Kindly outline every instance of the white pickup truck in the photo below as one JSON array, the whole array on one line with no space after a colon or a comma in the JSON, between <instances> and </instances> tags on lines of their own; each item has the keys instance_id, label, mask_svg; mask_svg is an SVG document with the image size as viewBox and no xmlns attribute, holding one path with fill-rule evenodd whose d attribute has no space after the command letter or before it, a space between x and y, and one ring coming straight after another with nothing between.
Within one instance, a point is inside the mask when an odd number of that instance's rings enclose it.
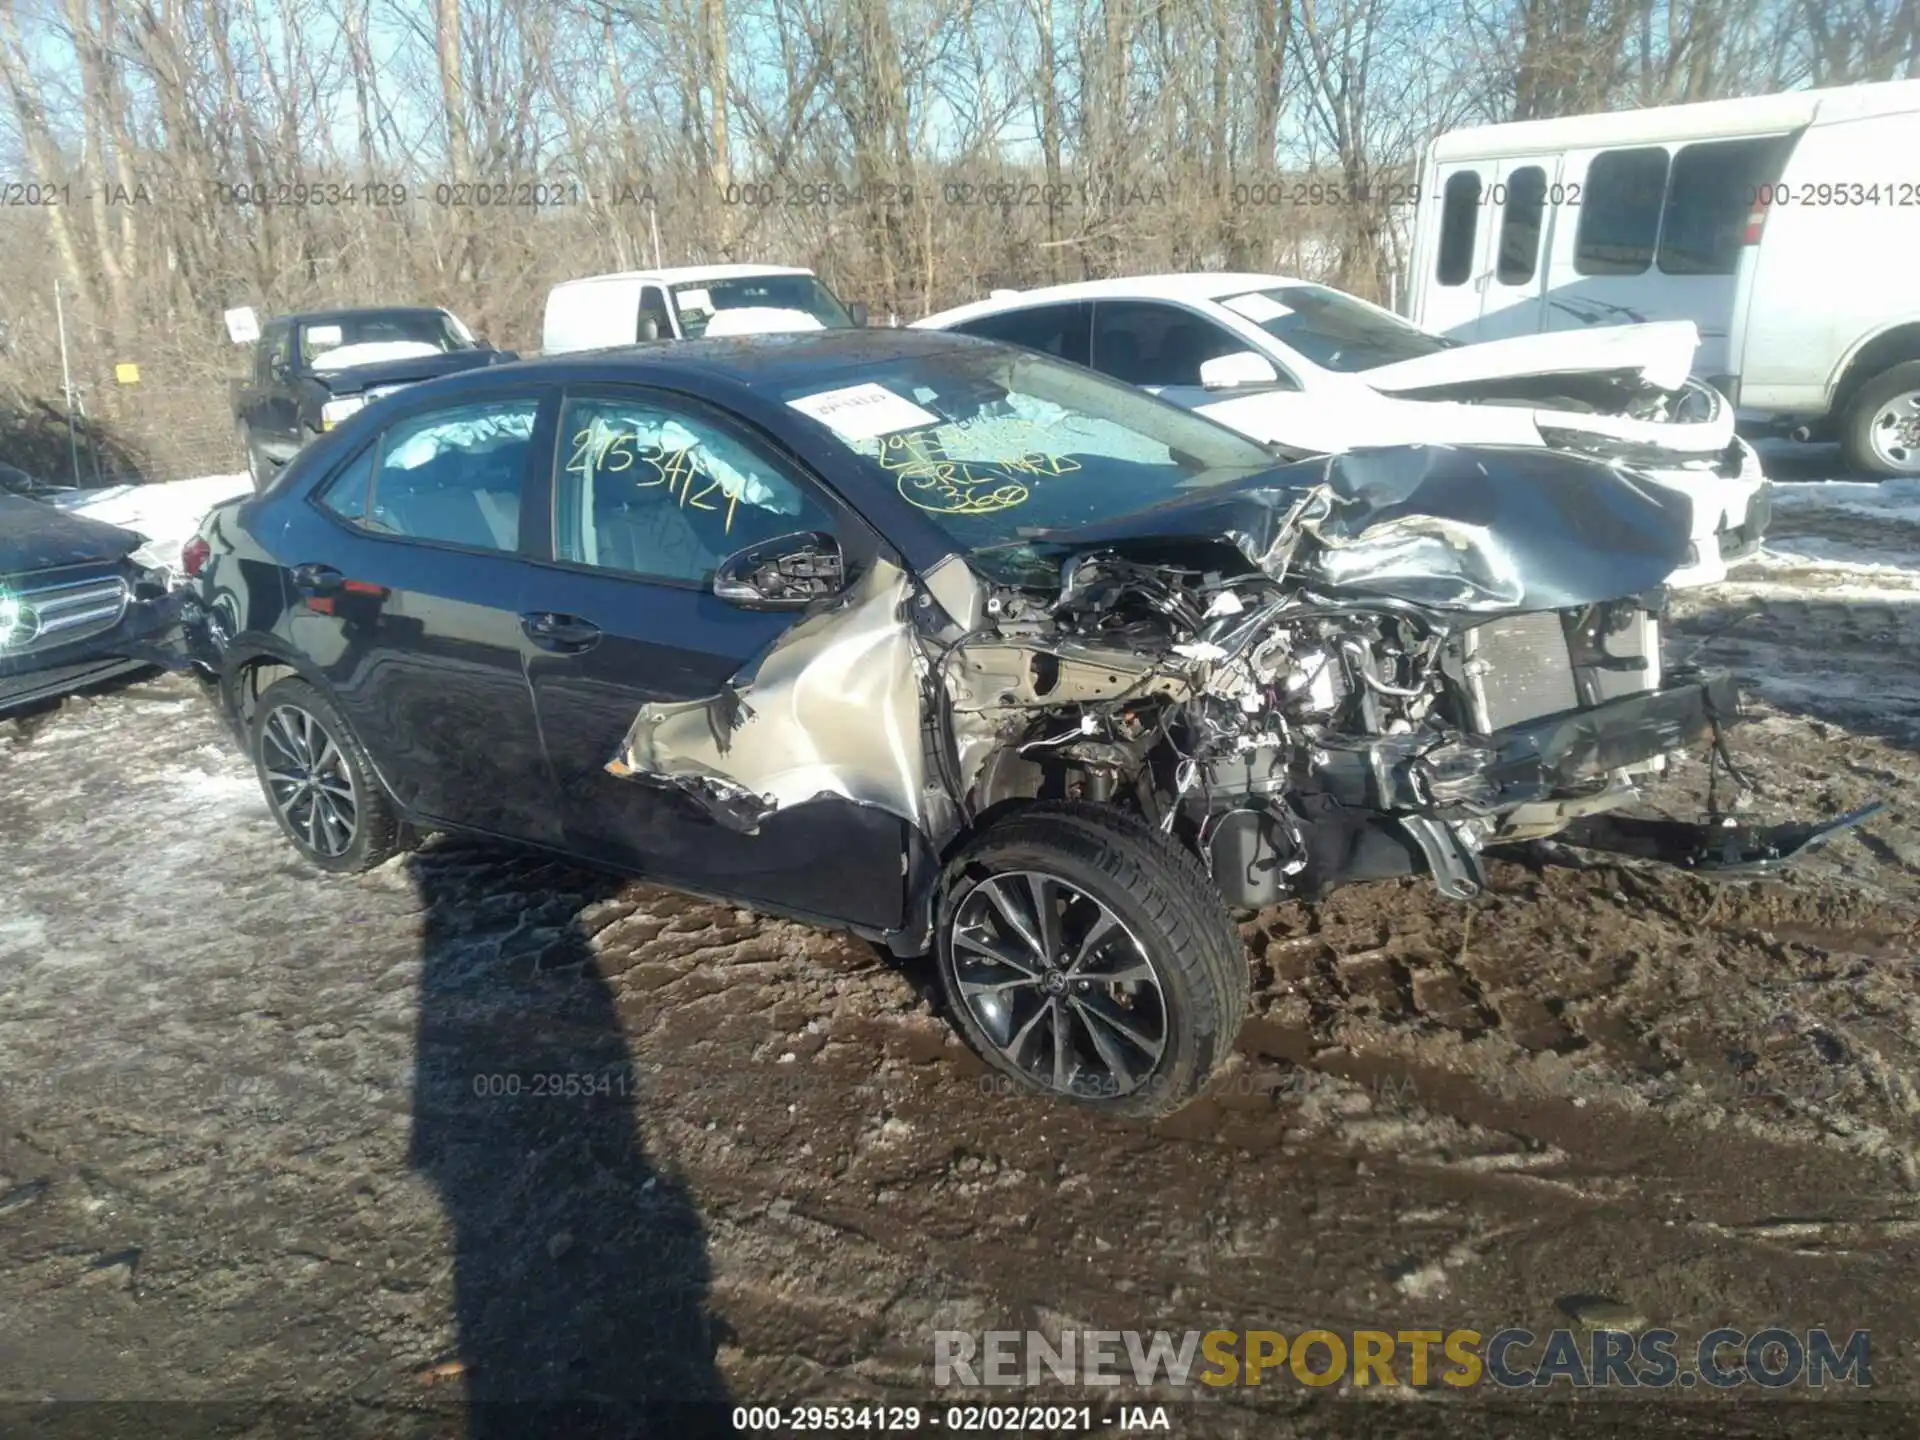
<instances>
[{"instance_id":1,"label":"white pickup truck","mask_svg":"<svg viewBox=\"0 0 1920 1440\"><path fill-rule=\"evenodd\" d=\"M542 353L549 354L604 348L662 339L772 333L863 326L867 317L864 305L845 305L811 271L800 268L733 264L622 272L565 281L550 290L544 316Z\"/></svg>"}]
</instances>

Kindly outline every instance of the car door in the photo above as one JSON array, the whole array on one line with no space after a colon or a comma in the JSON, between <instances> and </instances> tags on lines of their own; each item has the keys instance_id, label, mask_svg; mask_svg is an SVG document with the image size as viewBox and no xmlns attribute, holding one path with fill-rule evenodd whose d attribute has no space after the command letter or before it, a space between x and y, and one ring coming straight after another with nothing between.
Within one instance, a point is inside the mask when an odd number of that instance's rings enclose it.
<instances>
[{"instance_id":1,"label":"car door","mask_svg":"<svg viewBox=\"0 0 1920 1440\"><path fill-rule=\"evenodd\" d=\"M1480 342L1536 333L1547 327L1544 309L1552 231L1564 209L1565 191L1558 181L1560 156L1552 154L1526 157L1506 157L1497 162L1491 194L1486 197L1486 245L1474 283L1480 292L1480 317L1471 337Z\"/></svg>"},{"instance_id":2,"label":"car door","mask_svg":"<svg viewBox=\"0 0 1920 1440\"><path fill-rule=\"evenodd\" d=\"M548 454L556 394L533 387L405 411L316 484L307 505L297 506L279 548L297 599L286 625L292 645L318 672L401 804L421 817L546 845L561 841L526 671L526 653L533 648L522 622L524 508L534 498L527 477L535 456Z\"/></svg>"},{"instance_id":3,"label":"car door","mask_svg":"<svg viewBox=\"0 0 1920 1440\"><path fill-rule=\"evenodd\" d=\"M1266 351L1191 308L1166 301L1104 298L1094 302L1091 368L1188 407L1221 398L1221 391L1209 392L1201 381L1200 368L1206 361L1249 350L1264 355Z\"/></svg>"},{"instance_id":4,"label":"car door","mask_svg":"<svg viewBox=\"0 0 1920 1440\"><path fill-rule=\"evenodd\" d=\"M1478 281L1487 268L1483 261L1488 245L1485 205L1494 160L1473 160L1441 166L1438 195L1424 202L1437 206L1437 216L1431 222L1433 237L1429 247L1419 248L1420 263L1432 266L1421 289L1416 321L1429 330L1462 341L1472 341L1478 329L1483 287Z\"/></svg>"},{"instance_id":5,"label":"car door","mask_svg":"<svg viewBox=\"0 0 1920 1440\"><path fill-rule=\"evenodd\" d=\"M1255 439L1311 452L1345 448L1352 443L1351 426L1342 426L1320 397L1307 395L1286 360L1275 354L1276 346L1252 340L1189 307L1165 301L1129 299L1095 301L1092 331L1092 368L1213 418ZM1238 352L1258 353L1275 368L1275 379L1269 384L1228 389L1209 389L1200 381L1200 366L1207 360Z\"/></svg>"},{"instance_id":6,"label":"car door","mask_svg":"<svg viewBox=\"0 0 1920 1440\"><path fill-rule=\"evenodd\" d=\"M529 675L568 847L577 853L710 892L886 929L901 919L905 822L874 808L828 798L774 812L750 835L718 822L706 808L679 789L609 773L642 706L710 699L795 624L796 614L744 609L715 596L711 579L722 558L749 545L799 531L825 531L840 540L851 576L875 553L871 535L794 461L763 438L688 397L638 387L570 387L563 404L550 476L551 562L534 568L524 604L547 625L529 656Z\"/></svg>"}]
</instances>

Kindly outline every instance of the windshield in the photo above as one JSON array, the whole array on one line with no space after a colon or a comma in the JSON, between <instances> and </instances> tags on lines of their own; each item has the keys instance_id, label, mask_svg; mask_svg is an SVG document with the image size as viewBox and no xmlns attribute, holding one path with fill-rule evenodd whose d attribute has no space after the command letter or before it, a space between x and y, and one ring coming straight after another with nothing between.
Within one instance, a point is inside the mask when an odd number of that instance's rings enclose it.
<instances>
[{"instance_id":1,"label":"windshield","mask_svg":"<svg viewBox=\"0 0 1920 1440\"><path fill-rule=\"evenodd\" d=\"M1027 539L1033 532L1107 520L1158 505L1183 492L1233 481L1275 467L1274 455L1231 430L1099 375L1043 356L996 346L904 358L790 389L781 396L791 407L823 424L911 504L925 513L990 577L1010 583L1029 583L1039 558Z\"/></svg>"},{"instance_id":2,"label":"windshield","mask_svg":"<svg viewBox=\"0 0 1920 1440\"><path fill-rule=\"evenodd\" d=\"M1252 322L1309 361L1329 371L1352 373L1426 356L1455 346L1455 342L1430 334L1404 320L1325 287L1301 284L1279 286L1226 298L1219 303Z\"/></svg>"},{"instance_id":3,"label":"windshield","mask_svg":"<svg viewBox=\"0 0 1920 1440\"><path fill-rule=\"evenodd\" d=\"M458 319L445 311L403 310L343 314L327 320L303 324L300 332L301 360L306 369L329 370L421 355L473 349L476 339Z\"/></svg>"},{"instance_id":4,"label":"windshield","mask_svg":"<svg viewBox=\"0 0 1920 1440\"><path fill-rule=\"evenodd\" d=\"M672 287L683 333L689 338L712 334L738 334L764 331L854 327L851 316L827 287L812 275L760 275L687 283ZM727 319L714 323L719 315L727 315ZM747 311L776 313L738 314Z\"/></svg>"}]
</instances>

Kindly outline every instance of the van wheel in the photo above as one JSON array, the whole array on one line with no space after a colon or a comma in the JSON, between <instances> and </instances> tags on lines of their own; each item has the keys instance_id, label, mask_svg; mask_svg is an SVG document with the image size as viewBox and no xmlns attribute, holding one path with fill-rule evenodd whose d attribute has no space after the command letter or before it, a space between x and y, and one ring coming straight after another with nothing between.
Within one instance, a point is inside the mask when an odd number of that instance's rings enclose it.
<instances>
[{"instance_id":1,"label":"van wheel","mask_svg":"<svg viewBox=\"0 0 1920 1440\"><path fill-rule=\"evenodd\" d=\"M393 808L356 737L328 699L304 680L291 677L274 682L258 699L248 733L259 778L270 808L285 835L311 864L336 874L370 870L398 851L399 827Z\"/></svg>"},{"instance_id":2,"label":"van wheel","mask_svg":"<svg viewBox=\"0 0 1920 1440\"><path fill-rule=\"evenodd\" d=\"M1842 452L1852 470L1885 477L1920 476L1920 359L1899 364L1868 381L1854 395L1841 426Z\"/></svg>"},{"instance_id":3,"label":"van wheel","mask_svg":"<svg viewBox=\"0 0 1920 1440\"><path fill-rule=\"evenodd\" d=\"M1109 1113L1145 1117L1169 1113L1197 1094L1234 1042L1247 1007L1250 974L1244 947L1199 859L1129 813L1080 802L1034 804L984 832L957 856L947 872L936 926L937 966L948 1010L963 1037L1012 1088L1054 1095Z\"/></svg>"}]
</instances>

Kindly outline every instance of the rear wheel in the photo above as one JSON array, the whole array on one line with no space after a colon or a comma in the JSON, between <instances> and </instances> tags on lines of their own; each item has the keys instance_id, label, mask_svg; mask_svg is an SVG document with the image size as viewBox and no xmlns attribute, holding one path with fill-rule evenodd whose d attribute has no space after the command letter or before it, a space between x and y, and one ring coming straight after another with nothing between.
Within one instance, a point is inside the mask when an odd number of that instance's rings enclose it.
<instances>
[{"instance_id":1,"label":"rear wheel","mask_svg":"<svg viewBox=\"0 0 1920 1440\"><path fill-rule=\"evenodd\" d=\"M1048 803L1031 807L984 832L956 858L948 873L937 920L937 964L946 1001L957 1028L989 1065L1019 1089L1052 1094L1102 1110L1141 1117L1169 1113L1197 1093L1233 1044L1246 1008L1249 979L1245 950L1218 894L1198 860L1135 816L1100 805Z\"/></svg>"},{"instance_id":2,"label":"rear wheel","mask_svg":"<svg viewBox=\"0 0 1920 1440\"><path fill-rule=\"evenodd\" d=\"M392 807L356 738L328 699L304 680L289 677L273 683L258 699L248 732L259 779L277 823L304 857L319 868L338 874L372 869L398 851L400 832Z\"/></svg>"},{"instance_id":3,"label":"rear wheel","mask_svg":"<svg viewBox=\"0 0 1920 1440\"><path fill-rule=\"evenodd\" d=\"M1893 367L1863 384L1850 401L1840 427L1843 454L1853 470L1885 477L1920 476L1920 361L1909 361Z\"/></svg>"}]
</instances>

